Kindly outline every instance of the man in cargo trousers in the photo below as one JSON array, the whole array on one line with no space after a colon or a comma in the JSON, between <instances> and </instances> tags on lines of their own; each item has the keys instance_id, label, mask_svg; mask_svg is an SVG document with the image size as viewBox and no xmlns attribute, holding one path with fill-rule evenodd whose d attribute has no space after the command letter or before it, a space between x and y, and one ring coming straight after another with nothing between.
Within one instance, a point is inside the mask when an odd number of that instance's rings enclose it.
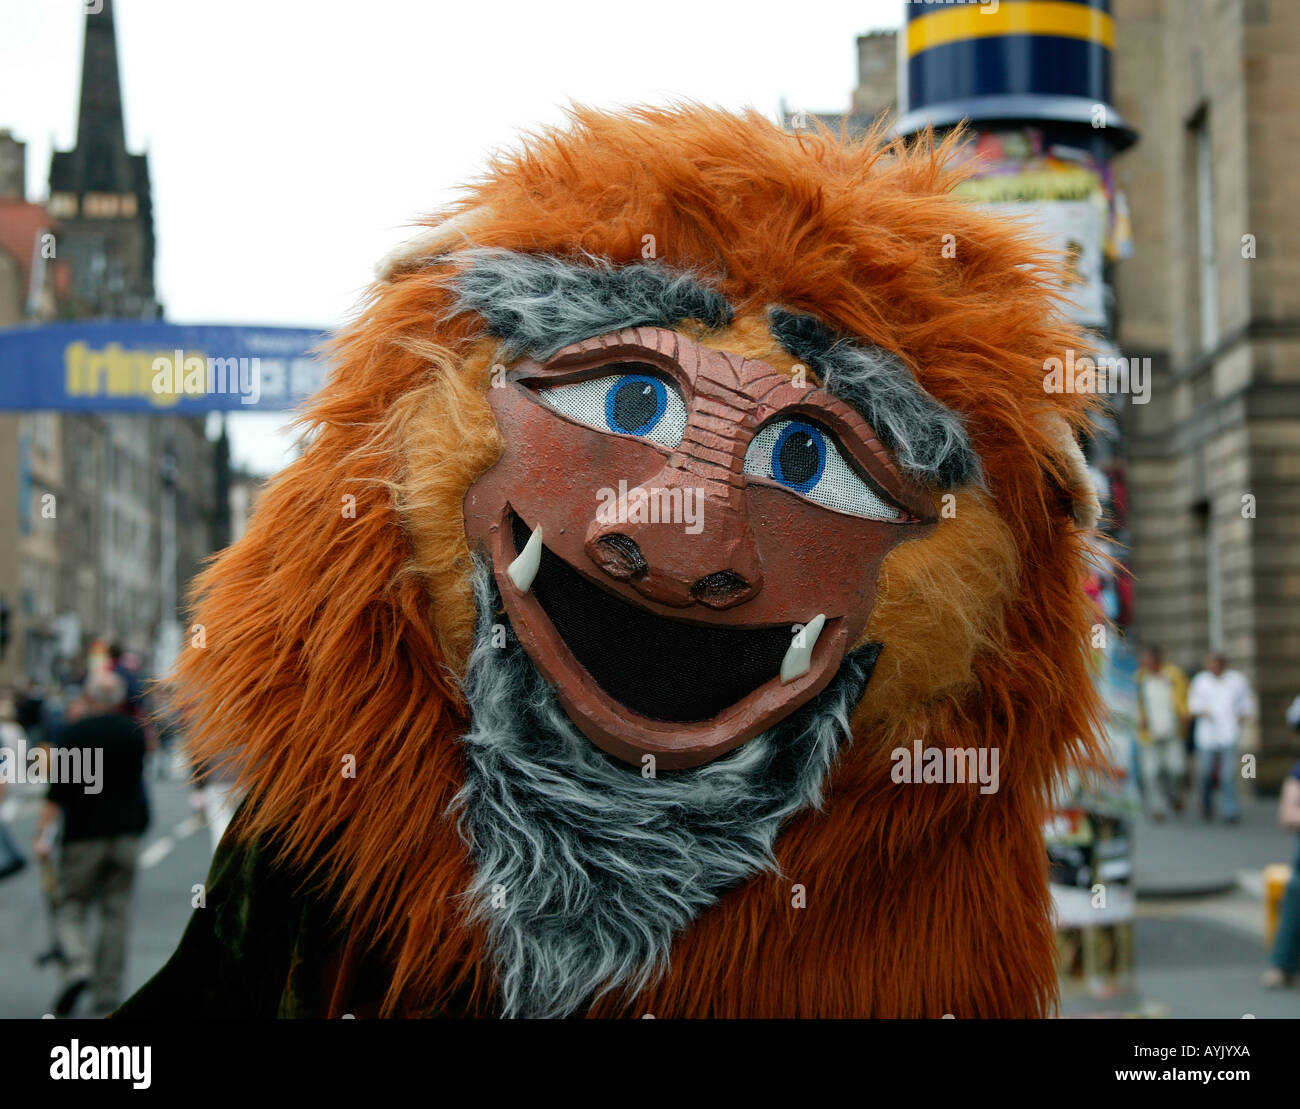
<instances>
[{"instance_id":1,"label":"man in cargo trousers","mask_svg":"<svg viewBox=\"0 0 1300 1109\"><path fill-rule=\"evenodd\" d=\"M104 1016L121 1001L129 915L139 841L150 820L144 785L145 736L138 723L125 713L126 687L121 676L105 670L88 679L84 693L84 715L60 732L57 752L52 752L48 798L39 822L35 850L39 858L50 851L52 826L62 814L63 832L59 863L57 930L64 956L62 988L54 1006L55 1016L71 1016L86 988L91 988L94 1015ZM100 929L93 955L87 926L91 905L98 906Z\"/></svg>"}]
</instances>

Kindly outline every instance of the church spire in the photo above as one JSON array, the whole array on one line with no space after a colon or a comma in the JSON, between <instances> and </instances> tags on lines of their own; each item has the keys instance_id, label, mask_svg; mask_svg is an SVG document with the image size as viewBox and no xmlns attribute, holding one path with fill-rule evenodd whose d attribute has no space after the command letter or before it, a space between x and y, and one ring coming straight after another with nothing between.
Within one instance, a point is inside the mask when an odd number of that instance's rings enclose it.
<instances>
[{"instance_id":1,"label":"church spire","mask_svg":"<svg viewBox=\"0 0 1300 1109\"><path fill-rule=\"evenodd\" d=\"M56 156L59 181L51 180L52 191L80 194L91 193L123 194L136 191L138 183L135 169L126 149L117 49L111 0L100 0L100 5L87 5L77 137L75 148L62 158Z\"/></svg>"},{"instance_id":2,"label":"church spire","mask_svg":"<svg viewBox=\"0 0 1300 1109\"><path fill-rule=\"evenodd\" d=\"M81 90L76 150L80 164L81 191L120 193L134 191L135 184L126 148L117 50L111 0L103 0L100 11L88 10L86 17Z\"/></svg>"},{"instance_id":3,"label":"church spire","mask_svg":"<svg viewBox=\"0 0 1300 1109\"><path fill-rule=\"evenodd\" d=\"M80 313L115 316L151 316L157 313L153 284L155 241L147 155L127 152L112 0L95 0L86 4L82 75L76 145L72 150L52 153L49 214L60 223L60 253L82 259L75 269L71 299ZM112 236L105 236L111 220L114 227Z\"/></svg>"}]
</instances>

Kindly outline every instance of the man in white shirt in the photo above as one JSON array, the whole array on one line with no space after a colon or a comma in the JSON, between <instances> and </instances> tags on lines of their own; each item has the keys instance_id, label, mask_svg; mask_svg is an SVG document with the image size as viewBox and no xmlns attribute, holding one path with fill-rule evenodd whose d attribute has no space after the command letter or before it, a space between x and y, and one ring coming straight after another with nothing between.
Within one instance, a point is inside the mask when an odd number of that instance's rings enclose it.
<instances>
[{"instance_id":1,"label":"man in white shirt","mask_svg":"<svg viewBox=\"0 0 1300 1109\"><path fill-rule=\"evenodd\" d=\"M1227 669L1222 654L1212 653L1206 657L1204 670L1192 680L1188 695L1189 712L1196 718L1195 733L1198 772L1201 785L1203 814L1206 820L1212 819L1214 782L1216 774L1221 791L1223 816L1231 824L1240 819L1235 785L1239 772L1237 753L1244 721L1254 715L1254 698L1247 679L1239 671Z\"/></svg>"}]
</instances>

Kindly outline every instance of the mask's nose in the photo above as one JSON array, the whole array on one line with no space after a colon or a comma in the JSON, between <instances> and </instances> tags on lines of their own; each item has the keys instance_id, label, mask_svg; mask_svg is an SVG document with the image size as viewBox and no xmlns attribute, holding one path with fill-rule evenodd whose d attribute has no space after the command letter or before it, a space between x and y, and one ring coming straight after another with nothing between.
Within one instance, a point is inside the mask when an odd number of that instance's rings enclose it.
<instances>
[{"instance_id":1,"label":"mask's nose","mask_svg":"<svg viewBox=\"0 0 1300 1109\"><path fill-rule=\"evenodd\" d=\"M616 510L599 513L588 529L585 544L586 555L606 574L628 584L649 599L679 608L697 603L721 610L744 602L760 593L763 581L740 478L719 458L709 460L693 457L689 450L677 452L654 477L629 492Z\"/></svg>"}]
</instances>

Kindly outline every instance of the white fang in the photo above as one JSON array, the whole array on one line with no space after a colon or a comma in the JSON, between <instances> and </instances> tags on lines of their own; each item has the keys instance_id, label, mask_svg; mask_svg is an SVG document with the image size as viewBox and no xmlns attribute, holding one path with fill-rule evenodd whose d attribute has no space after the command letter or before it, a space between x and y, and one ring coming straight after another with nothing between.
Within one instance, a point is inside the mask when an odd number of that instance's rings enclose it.
<instances>
[{"instance_id":1,"label":"white fang","mask_svg":"<svg viewBox=\"0 0 1300 1109\"><path fill-rule=\"evenodd\" d=\"M540 523L533 531L524 548L508 568L507 573L511 581L521 593L528 593L540 567L542 548L542 528Z\"/></svg>"},{"instance_id":2,"label":"white fang","mask_svg":"<svg viewBox=\"0 0 1300 1109\"><path fill-rule=\"evenodd\" d=\"M825 614L818 614L794 635L781 664L780 675L782 683L788 683L804 675L810 670L812 653L825 622Z\"/></svg>"}]
</instances>

